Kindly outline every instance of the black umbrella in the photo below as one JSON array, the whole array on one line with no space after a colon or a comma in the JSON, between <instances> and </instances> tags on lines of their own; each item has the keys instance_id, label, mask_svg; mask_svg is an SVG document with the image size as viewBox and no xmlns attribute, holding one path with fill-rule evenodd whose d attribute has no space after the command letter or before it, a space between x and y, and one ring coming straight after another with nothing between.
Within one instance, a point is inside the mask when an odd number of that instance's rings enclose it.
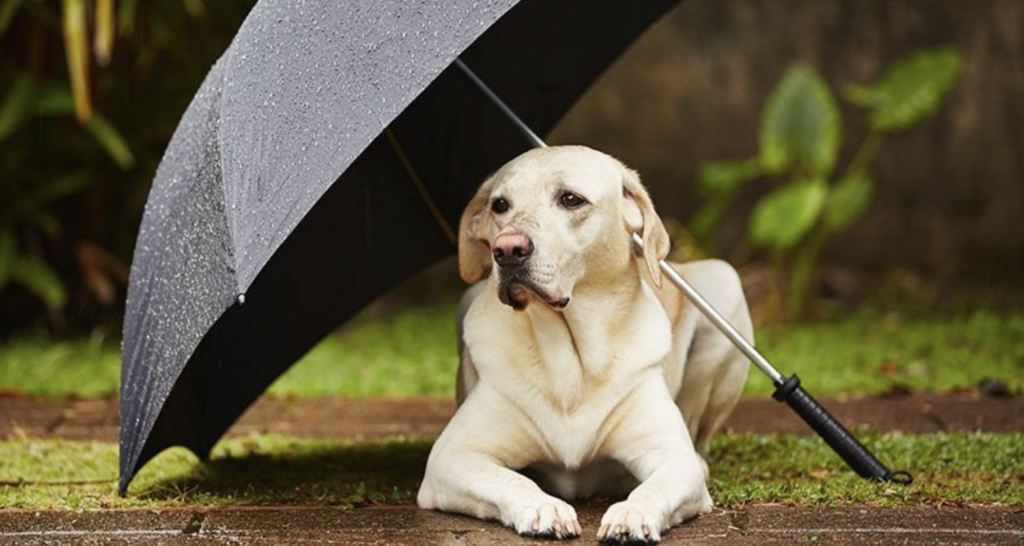
<instances>
[{"instance_id":1,"label":"black umbrella","mask_svg":"<svg viewBox=\"0 0 1024 546\"><path fill-rule=\"evenodd\" d=\"M210 71L172 138L149 196L133 259L125 320L121 387L120 486L122 494L141 465L169 446L184 445L202 457L267 386L328 332L406 277L454 250L452 227L482 178L529 146L451 62L460 56L541 134L546 133L607 65L678 0L509 0L432 2L403 0L262 0L253 8L230 47Z\"/></svg>"}]
</instances>

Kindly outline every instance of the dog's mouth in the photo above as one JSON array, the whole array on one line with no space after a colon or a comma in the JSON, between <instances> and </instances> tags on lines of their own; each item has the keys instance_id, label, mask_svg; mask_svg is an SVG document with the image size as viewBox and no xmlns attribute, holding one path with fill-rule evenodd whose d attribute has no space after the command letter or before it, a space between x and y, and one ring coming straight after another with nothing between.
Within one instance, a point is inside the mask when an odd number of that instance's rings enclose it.
<instances>
[{"instance_id":1,"label":"dog's mouth","mask_svg":"<svg viewBox=\"0 0 1024 546\"><path fill-rule=\"evenodd\" d=\"M523 311L534 297L555 309L563 309L569 304L570 298L566 297L558 298L553 297L531 280L520 275L501 275L498 291L500 301L518 311Z\"/></svg>"}]
</instances>

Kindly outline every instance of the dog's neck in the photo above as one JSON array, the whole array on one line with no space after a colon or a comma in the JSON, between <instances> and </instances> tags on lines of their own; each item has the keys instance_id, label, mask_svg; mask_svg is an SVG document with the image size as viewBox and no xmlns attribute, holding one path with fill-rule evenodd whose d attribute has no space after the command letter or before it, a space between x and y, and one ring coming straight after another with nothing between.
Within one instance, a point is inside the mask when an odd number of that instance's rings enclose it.
<instances>
[{"instance_id":1,"label":"dog's neck","mask_svg":"<svg viewBox=\"0 0 1024 546\"><path fill-rule=\"evenodd\" d=\"M585 389L615 381L618 374L635 374L636 370L659 364L666 357L671 345L671 331L668 319L653 293L643 285L639 271L633 266L614 283L586 284L576 286L570 305L560 312L539 304L529 306L525 311L538 344L538 349L549 370L551 382L549 395L555 397L565 411L572 411L582 399Z\"/></svg>"}]
</instances>

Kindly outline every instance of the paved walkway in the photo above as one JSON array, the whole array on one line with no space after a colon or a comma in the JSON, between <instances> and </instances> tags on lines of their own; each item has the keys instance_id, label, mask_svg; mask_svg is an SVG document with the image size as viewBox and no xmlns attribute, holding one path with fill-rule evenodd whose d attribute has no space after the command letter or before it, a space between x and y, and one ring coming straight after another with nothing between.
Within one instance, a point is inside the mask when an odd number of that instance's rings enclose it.
<instances>
[{"instance_id":1,"label":"paved walkway","mask_svg":"<svg viewBox=\"0 0 1024 546\"><path fill-rule=\"evenodd\" d=\"M261 399L245 413L228 434L243 435L255 432L269 432L303 437L374 438L399 435L432 437L438 435L454 411L452 400L435 398L389 399L286 399L269 397ZM865 425L878 430L916 432L980 430L998 432L1024 430L1024 398L978 398L967 394L872 397L850 400L823 399L822 403L848 427ZM117 401L113 400L59 401L20 397L0 398L0 439L20 432L30 436L117 441ZM735 431L810 433L806 425L786 406L769 399L745 399L740 403L726 427Z\"/></svg>"},{"instance_id":2,"label":"paved walkway","mask_svg":"<svg viewBox=\"0 0 1024 546\"><path fill-rule=\"evenodd\" d=\"M345 512L325 507L264 507L242 508L95 511L76 514L57 512L0 511L0 544L314 544L501 545L556 544L552 541L526 540L495 523L406 507L367 508ZM807 543L853 545L898 544L931 545L967 544L971 545L1024 544L1024 508L870 507L813 508L774 506L753 506L737 511L719 511L671 530L664 538L664 545L750 545ZM570 545L592 544L604 506L581 506L579 513L584 536Z\"/></svg>"}]
</instances>

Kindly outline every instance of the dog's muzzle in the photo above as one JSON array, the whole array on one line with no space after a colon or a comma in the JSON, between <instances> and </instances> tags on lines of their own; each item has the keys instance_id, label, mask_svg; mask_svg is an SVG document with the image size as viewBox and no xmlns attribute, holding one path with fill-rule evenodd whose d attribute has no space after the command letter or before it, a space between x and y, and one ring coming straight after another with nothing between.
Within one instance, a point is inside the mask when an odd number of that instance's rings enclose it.
<instances>
[{"instance_id":1,"label":"dog's muzzle","mask_svg":"<svg viewBox=\"0 0 1024 546\"><path fill-rule=\"evenodd\" d=\"M564 309L571 300L567 297L556 299L551 296L543 289L536 284L522 268L504 269L499 269L499 280L498 295L500 301L518 311L524 310L528 304L531 294L552 307L558 309Z\"/></svg>"},{"instance_id":2,"label":"dog's muzzle","mask_svg":"<svg viewBox=\"0 0 1024 546\"><path fill-rule=\"evenodd\" d=\"M521 267L526 264L534 249L534 246L531 239L522 233L518 233L513 232L499 235L492 244L492 251L495 261L500 268L516 268Z\"/></svg>"}]
</instances>

